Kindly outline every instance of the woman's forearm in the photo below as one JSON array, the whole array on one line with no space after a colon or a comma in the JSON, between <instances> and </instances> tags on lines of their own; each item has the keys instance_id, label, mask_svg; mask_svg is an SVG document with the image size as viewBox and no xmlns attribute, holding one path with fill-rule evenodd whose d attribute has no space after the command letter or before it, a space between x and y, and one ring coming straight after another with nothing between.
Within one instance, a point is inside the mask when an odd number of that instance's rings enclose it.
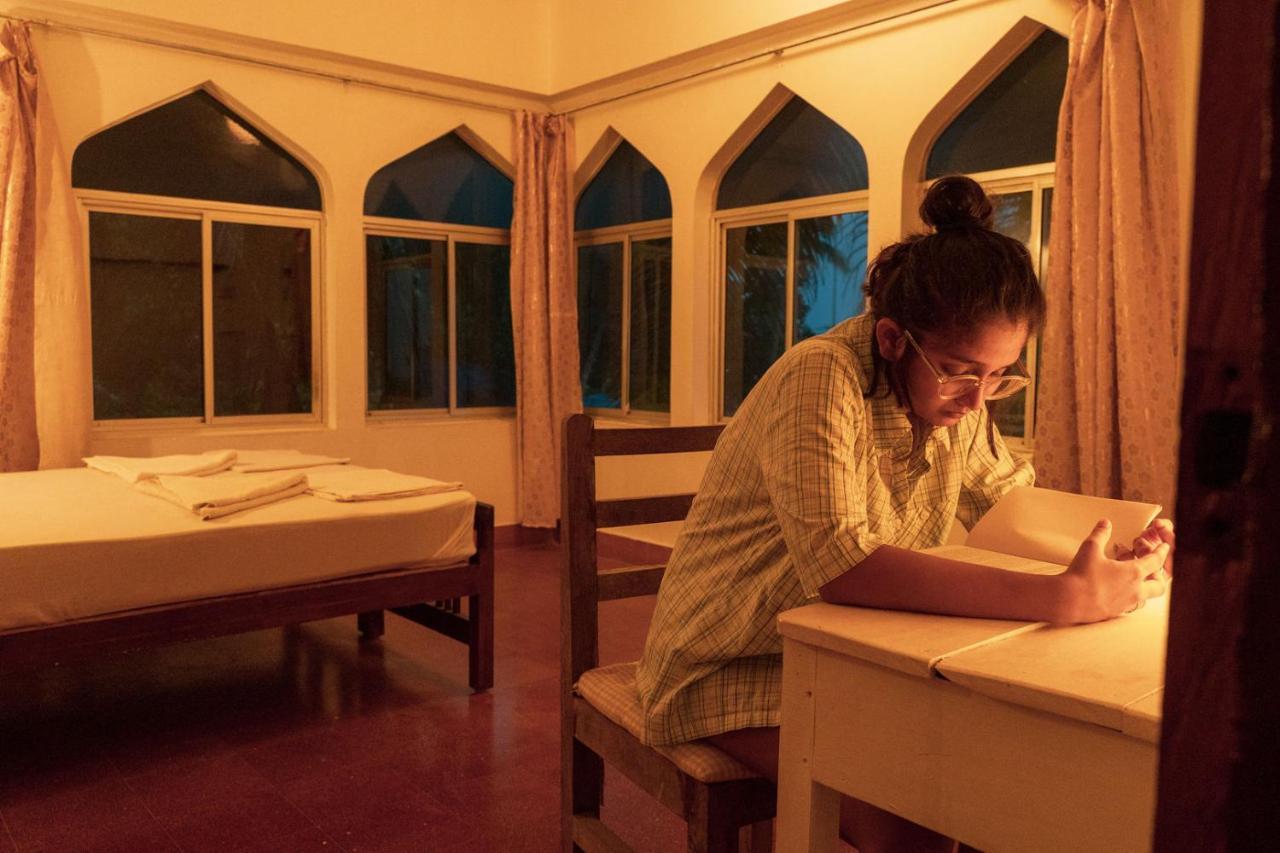
<instances>
[{"instance_id":1,"label":"woman's forearm","mask_svg":"<svg viewBox=\"0 0 1280 853\"><path fill-rule=\"evenodd\" d=\"M1069 621L1061 576L1028 574L979 565L887 545L882 545L854 567L820 587L822 600L833 603L961 616L1057 622Z\"/></svg>"}]
</instances>

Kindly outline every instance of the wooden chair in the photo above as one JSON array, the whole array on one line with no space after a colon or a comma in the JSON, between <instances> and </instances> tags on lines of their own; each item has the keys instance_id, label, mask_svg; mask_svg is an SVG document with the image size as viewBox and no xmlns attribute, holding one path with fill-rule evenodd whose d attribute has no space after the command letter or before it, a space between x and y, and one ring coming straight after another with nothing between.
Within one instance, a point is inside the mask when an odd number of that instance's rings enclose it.
<instances>
[{"instance_id":1,"label":"wooden chair","mask_svg":"<svg viewBox=\"0 0 1280 853\"><path fill-rule=\"evenodd\" d=\"M635 662L599 667L598 602L657 593L665 565L598 570L596 534L598 528L684 519L691 505L693 494L597 501L595 493L595 459L600 456L707 451L713 448L723 426L595 430L591 417L573 414L564 422L562 503L562 850L623 851L631 849L600 819L606 761L687 822L688 851L719 853L738 850L741 827L750 826L750 850L765 853L771 849L776 787L718 749L700 741L669 748L648 747L640 741L641 711L635 687Z\"/></svg>"}]
</instances>

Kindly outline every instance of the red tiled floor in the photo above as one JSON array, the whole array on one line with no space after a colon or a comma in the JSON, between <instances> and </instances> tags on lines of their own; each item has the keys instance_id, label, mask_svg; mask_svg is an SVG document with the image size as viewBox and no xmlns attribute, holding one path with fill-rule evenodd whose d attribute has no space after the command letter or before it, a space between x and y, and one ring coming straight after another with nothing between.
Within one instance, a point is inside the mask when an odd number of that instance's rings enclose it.
<instances>
[{"instance_id":1,"label":"red tiled floor","mask_svg":"<svg viewBox=\"0 0 1280 853\"><path fill-rule=\"evenodd\" d=\"M461 645L391 616L380 643L360 644L351 618L167 647L9 676L0 698L0 853L40 851L439 851L443 853L538 853L559 850L559 554L548 546L500 548L497 561L496 687L477 696L466 687L466 655ZM609 774L604 815L642 853L684 849L684 825L626 781ZM605 603L601 610L603 661L635 659L642 647L652 599Z\"/></svg>"}]
</instances>

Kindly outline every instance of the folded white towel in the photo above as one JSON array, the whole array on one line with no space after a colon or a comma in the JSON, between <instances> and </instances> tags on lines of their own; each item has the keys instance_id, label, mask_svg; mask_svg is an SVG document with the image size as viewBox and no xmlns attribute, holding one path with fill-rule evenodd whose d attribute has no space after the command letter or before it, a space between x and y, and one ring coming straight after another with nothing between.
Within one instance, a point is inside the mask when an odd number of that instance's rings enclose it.
<instances>
[{"instance_id":1,"label":"folded white towel","mask_svg":"<svg viewBox=\"0 0 1280 853\"><path fill-rule=\"evenodd\" d=\"M229 469L236 459L236 450L222 450L193 454L183 454L149 457L93 456L82 459L87 466L118 476L130 483L165 475L202 476Z\"/></svg>"},{"instance_id":2,"label":"folded white towel","mask_svg":"<svg viewBox=\"0 0 1280 853\"><path fill-rule=\"evenodd\" d=\"M303 493L308 489L305 475L298 472L270 473L256 473L224 472L215 475L199 477L194 476L164 475L138 482L135 488L147 494L164 499L192 512L206 520L220 517Z\"/></svg>"},{"instance_id":3,"label":"folded white towel","mask_svg":"<svg viewBox=\"0 0 1280 853\"><path fill-rule=\"evenodd\" d=\"M308 454L292 449L282 450L238 450L232 469L241 472L263 472L307 468L324 465L343 464L350 462L349 458L328 456L316 454Z\"/></svg>"},{"instance_id":4,"label":"folded white towel","mask_svg":"<svg viewBox=\"0 0 1280 853\"><path fill-rule=\"evenodd\" d=\"M350 465L314 468L307 472L310 493L315 496L334 501L360 501L388 499L454 491L462 488L462 484L457 482L444 482L424 477L403 474L384 469L372 469Z\"/></svg>"}]
</instances>

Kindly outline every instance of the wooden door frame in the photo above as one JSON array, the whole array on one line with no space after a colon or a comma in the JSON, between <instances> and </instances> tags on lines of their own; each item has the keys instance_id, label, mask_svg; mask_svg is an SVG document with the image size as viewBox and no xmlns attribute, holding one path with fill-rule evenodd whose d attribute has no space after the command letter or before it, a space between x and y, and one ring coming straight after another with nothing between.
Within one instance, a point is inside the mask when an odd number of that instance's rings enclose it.
<instances>
[{"instance_id":1,"label":"wooden door frame","mask_svg":"<svg viewBox=\"0 0 1280 853\"><path fill-rule=\"evenodd\" d=\"M1280 520L1280 436L1275 429L1280 400L1280 128L1270 127L1279 114L1276 46L1278 0L1216 0L1205 2L1190 273L1191 283L1177 511L1179 546L1172 598L1155 838L1156 851L1274 850L1280 842L1280 545L1270 528Z\"/></svg>"}]
</instances>

